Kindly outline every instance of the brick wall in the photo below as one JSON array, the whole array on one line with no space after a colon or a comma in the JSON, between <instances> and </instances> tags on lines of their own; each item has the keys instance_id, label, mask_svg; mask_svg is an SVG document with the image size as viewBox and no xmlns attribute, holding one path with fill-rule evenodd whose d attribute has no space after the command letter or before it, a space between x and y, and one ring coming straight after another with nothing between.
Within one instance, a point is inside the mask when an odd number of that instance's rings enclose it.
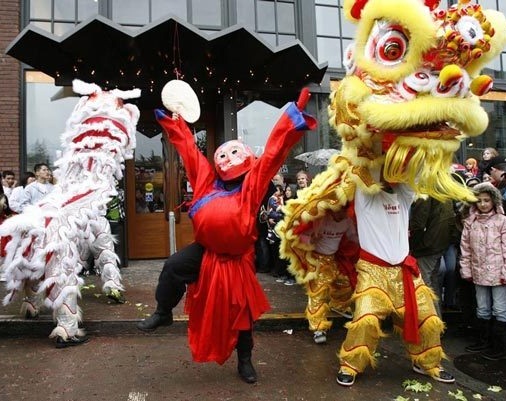
<instances>
[{"instance_id":1,"label":"brick wall","mask_svg":"<svg viewBox=\"0 0 506 401\"><path fill-rule=\"evenodd\" d=\"M0 3L0 170L14 170L19 178L20 156L20 63L12 57L5 54L6 48L19 32L20 14L20 1L12 0L1 0Z\"/></svg>"}]
</instances>

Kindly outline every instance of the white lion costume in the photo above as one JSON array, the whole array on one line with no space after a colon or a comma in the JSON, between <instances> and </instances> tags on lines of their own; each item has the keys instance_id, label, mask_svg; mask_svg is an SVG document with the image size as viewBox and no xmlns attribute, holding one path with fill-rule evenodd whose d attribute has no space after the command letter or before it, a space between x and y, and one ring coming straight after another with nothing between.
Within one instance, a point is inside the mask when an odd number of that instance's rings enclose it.
<instances>
[{"instance_id":1,"label":"white lion costume","mask_svg":"<svg viewBox=\"0 0 506 401\"><path fill-rule=\"evenodd\" d=\"M36 317L41 302L53 310L57 325L49 337L57 339L57 347L80 344L85 341L84 332L79 327L81 312L77 304L83 279L79 276L91 252L102 279L104 292L112 297L119 298L124 290L109 224L105 217L108 202L117 194L115 183L123 177L124 161L132 158L136 143L136 126L140 113L135 105L123 103L123 99L140 97L140 90L123 91L119 90L103 91L96 85L73 80L73 90L82 95L66 124L66 130L61 136L63 150L61 156L55 163L57 169L53 172L57 180L53 191L36 204L27 206L22 213L7 220L0 226L0 236L11 236L6 246L3 266L8 293L2 303L9 304L19 292L25 295L21 312L26 317Z\"/></svg>"}]
</instances>

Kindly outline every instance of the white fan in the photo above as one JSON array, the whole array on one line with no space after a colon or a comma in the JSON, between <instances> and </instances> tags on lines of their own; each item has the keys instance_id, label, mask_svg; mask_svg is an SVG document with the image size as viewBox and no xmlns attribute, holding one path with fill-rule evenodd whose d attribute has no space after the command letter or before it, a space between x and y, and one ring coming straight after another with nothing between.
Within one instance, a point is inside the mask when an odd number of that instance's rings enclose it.
<instances>
[{"instance_id":1,"label":"white fan","mask_svg":"<svg viewBox=\"0 0 506 401\"><path fill-rule=\"evenodd\" d=\"M188 83L181 80L172 80L165 84L162 90L161 95L163 105L170 111L179 114L186 122L193 123L199 119L200 115L200 105L196 94Z\"/></svg>"}]
</instances>

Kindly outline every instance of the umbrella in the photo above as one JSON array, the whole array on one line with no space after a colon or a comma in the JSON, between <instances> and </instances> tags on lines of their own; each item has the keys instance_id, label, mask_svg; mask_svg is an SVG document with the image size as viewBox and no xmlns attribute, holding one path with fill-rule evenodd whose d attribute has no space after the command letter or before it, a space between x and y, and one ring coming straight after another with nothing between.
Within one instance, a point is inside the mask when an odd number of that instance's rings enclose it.
<instances>
[{"instance_id":1,"label":"umbrella","mask_svg":"<svg viewBox=\"0 0 506 401\"><path fill-rule=\"evenodd\" d=\"M330 149L320 149L315 151L307 152L295 156L295 159L300 160L308 164L316 166L323 166L327 165L330 158L335 154L340 152L336 149L328 148Z\"/></svg>"}]
</instances>

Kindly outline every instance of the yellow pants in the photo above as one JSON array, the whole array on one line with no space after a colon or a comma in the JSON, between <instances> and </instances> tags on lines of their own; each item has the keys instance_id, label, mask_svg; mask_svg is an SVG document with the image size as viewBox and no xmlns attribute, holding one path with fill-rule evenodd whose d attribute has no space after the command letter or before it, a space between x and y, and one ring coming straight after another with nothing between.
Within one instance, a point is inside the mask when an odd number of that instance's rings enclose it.
<instances>
[{"instance_id":1,"label":"yellow pants","mask_svg":"<svg viewBox=\"0 0 506 401\"><path fill-rule=\"evenodd\" d=\"M333 255L322 255L314 252L315 259L319 262L316 266L312 266L309 268L316 272L316 277L305 284L308 301L306 309L306 317L309 323L309 329L312 331L328 331L332 325L332 321L327 318L330 309L338 310L343 312L349 309L349 303L353 291L350 285L348 277L340 272Z\"/></svg>"},{"instance_id":2,"label":"yellow pants","mask_svg":"<svg viewBox=\"0 0 506 401\"><path fill-rule=\"evenodd\" d=\"M364 371L369 364L375 368L376 362L374 355L380 338L385 336L380 327L380 322L388 316L392 315L395 331L402 333L404 314L404 293L401 267L381 267L360 259L356 266L358 274L357 285L351 301L355 303L353 321L346 324L348 331L339 353L341 370L353 375ZM436 377L439 372L440 360L445 357L441 346L440 337L445 325L437 315L434 304L435 295L424 283L421 277L413 277L418 309L418 326L420 338L419 344L404 343L413 363L425 370L429 374Z\"/></svg>"}]
</instances>

